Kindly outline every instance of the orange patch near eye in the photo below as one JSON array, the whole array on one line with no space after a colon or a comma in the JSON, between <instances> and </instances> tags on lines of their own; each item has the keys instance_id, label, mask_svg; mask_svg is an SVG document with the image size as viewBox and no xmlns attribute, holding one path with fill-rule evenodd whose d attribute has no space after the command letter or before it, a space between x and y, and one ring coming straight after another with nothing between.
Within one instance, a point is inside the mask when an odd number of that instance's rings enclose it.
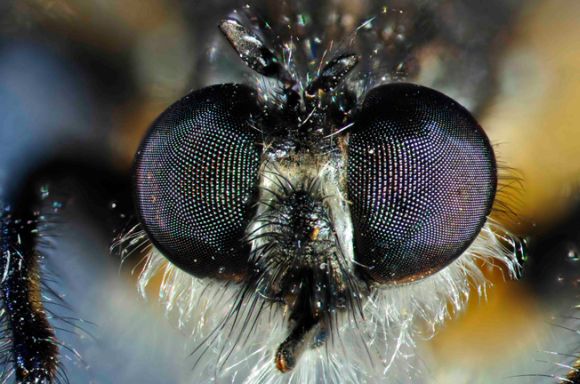
<instances>
[{"instance_id":1,"label":"orange patch near eye","mask_svg":"<svg viewBox=\"0 0 580 384\"><path fill-rule=\"evenodd\" d=\"M289 371L290 369L285 358L282 354L278 354L276 357L275 361L276 367L280 372L285 373Z\"/></svg>"},{"instance_id":2,"label":"orange patch near eye","mask_svg":"<svg viewBox=\"0 0 580 384\"><path fill-rule=\"evenodd\" d=\"M320 228L317 227L316 226L310 235L310 239L313 241L317 240L318 237L320 232Z\"/></svg>"}]
</instances>

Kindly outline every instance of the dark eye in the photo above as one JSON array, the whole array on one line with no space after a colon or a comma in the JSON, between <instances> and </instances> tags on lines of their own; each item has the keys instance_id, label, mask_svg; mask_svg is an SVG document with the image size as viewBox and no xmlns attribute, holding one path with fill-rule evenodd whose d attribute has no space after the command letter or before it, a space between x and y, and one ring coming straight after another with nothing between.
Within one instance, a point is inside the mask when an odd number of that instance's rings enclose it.
<instances>
[{"instance_id":1,"label":"dark eye","mask_svg":"<svg viewBox=\"0 0 580 384\"><path fill-rule=\"evenodd\" d=\"M170 261L182 269L198 277L214 277L237 280L242 279L247 269L249 245L241 241L249 221L253 214L252 208L256 194L261 151L256 133L251 127L251 116L257 114L256 96L250 88L239 85L217 85L193 92L170 107L154 122L138 153L134 170L134 177L137 206L143 225L153 243Z\"/></svg>"},{"instance_id":2,"label":"dark eye","mask_svg":"<svg viewBox=\"0 0 580 384\"><path fill-rule=\"evenodd\" d=\"M348 153L348 191L355 234L355 259L360 264L359 272L375 282L388 283L413 281L438 271L453 261L468 247L478 234L490 212L496 190L497 176L494 154L487 137L470 113L455 101L432 89L410 84L391 84L376 88L367 95L349 140Z\"/></svg>"}]
</instances>

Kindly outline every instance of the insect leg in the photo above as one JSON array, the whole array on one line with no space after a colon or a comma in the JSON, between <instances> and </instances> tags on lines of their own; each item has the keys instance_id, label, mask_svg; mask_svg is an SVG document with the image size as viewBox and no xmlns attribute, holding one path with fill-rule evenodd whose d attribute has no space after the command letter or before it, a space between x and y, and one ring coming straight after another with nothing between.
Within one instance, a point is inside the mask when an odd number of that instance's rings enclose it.
<instances>
[{"instance_id":1,"label":"insect leg","mask_svg":"<svg viewBox=\"0 0 580 384\"><path fill-rule=\"evenodd\" d=\"M6 329L11 339L15 378L18 383L51 382L56 375L58 367L58 347L55 341L55 334L47 318L41 298L39 267L36 251L38 216L38 207L40 196L36 196L35 189L27 185L23 188L16 188L5 200L1 220L0 249L1 249L0 268L2 275L0 286L0 292L6 317Z\"/></svg>"},{"instance_id":2,"label":"insect leg","mask_svg":"<svg viewBox=\"0 0 580 384\"><path fill-rule=\"evenodd\" d=\"M43 302L43 286L37 247L39 240L39 228L43 221L41 210L43 203L42 186L65 179L99 192L99 205L104 205L120 196L120 190L127 196L122 196L122 201L130 199L129 190L125 183L127 178L120 177L107 166L96 166L90 162L66 159L54 159L33 170L5 191L0 199L0 296L4 318L4 336L8 343L6 362L12 364L15 377L17 383L54 383L67 382L66 376L59 363L59 348L61 344L57 338Z\"/></svg>"}]
</instances>

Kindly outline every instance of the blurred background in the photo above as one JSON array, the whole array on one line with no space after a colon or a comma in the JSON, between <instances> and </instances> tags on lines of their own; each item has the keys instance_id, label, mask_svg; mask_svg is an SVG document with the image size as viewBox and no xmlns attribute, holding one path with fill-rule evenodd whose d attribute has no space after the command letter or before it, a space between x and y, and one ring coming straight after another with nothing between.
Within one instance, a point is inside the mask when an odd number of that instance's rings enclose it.
<instances>
[{"instance_id":1,"label":"blurred background","mask_svg":"<svg viewBox=\"0 0 580 384\"><path fill-rule=\"evenodd\" d=\"M273 0L251 3L261 15L275 23L287 10L300 9L310 22L309 29L325 36L340 36L386 8L388 17L378 36L384 47L384 66L377 68L391 79L405 79L434 87L454 97L474 113L494 143L509 184L499 195L508 212L498 213L496 219L525 240L529 248L522 280L507 282L496 268L485 271L493 284L483 299L472 298L467 310L422 345L429 368L427 383L564 383L580 353L579 309L580 257L580 2L570 0L412 1L364 1L278 2ZM189 91L210 84L246 80L245 69L218 33L217 22L244 3L235 1L121 0L3 0L0 4L0 191L37 165L59 153L111 169L111 184L125 185L135 150L152 120L169 105ZM192 349L176 326L166 319L152 292L147 301L136 294L134 270L137 260L122 266L118 257L109 252L112 228L130 220L130 203L103 199L93 188L63 181L54 186L54 198L70 198L61 217L48 227L51 249L46 250L46 269L54 278L52 285L70 306L62 316L73 316L81 326L57 332L71 350L65 352L64 364L72 383L200 383L187 357Z\"/></svg>"}]
</instances>

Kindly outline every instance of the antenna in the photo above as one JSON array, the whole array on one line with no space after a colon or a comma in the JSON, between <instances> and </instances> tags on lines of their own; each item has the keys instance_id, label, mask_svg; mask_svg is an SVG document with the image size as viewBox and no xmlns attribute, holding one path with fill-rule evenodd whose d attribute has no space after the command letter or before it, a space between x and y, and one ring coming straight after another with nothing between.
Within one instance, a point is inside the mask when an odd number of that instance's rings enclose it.
<instances>
[{"instance_id":1,"label":"antenna","mask_svg":"<svg viewBox=\"0 0 580 384\"><path fill-rule=\"evenodd\" d=\"M320 92L329 92L339 85L359 62L359 57L354 54L345 54L336 57L327 63L323 68L319 75L309 83L305 90L305 98L313 98L319 95Z\"/></svg>"},{"instance_id":2,"label":"antenna","mask_svg":"<svg viewBox=\"0 0 580 384\"><path fill-rule=\"evenodd\" d=\"M220 22L219 28L247 66L256 72L267 77L275 78L284 83L285 88L291 88L295 83L295 81L273 52L265 46L264 42L256 35L246 28L236 20L229 18Z\"/></svg>"}]
</instances>

